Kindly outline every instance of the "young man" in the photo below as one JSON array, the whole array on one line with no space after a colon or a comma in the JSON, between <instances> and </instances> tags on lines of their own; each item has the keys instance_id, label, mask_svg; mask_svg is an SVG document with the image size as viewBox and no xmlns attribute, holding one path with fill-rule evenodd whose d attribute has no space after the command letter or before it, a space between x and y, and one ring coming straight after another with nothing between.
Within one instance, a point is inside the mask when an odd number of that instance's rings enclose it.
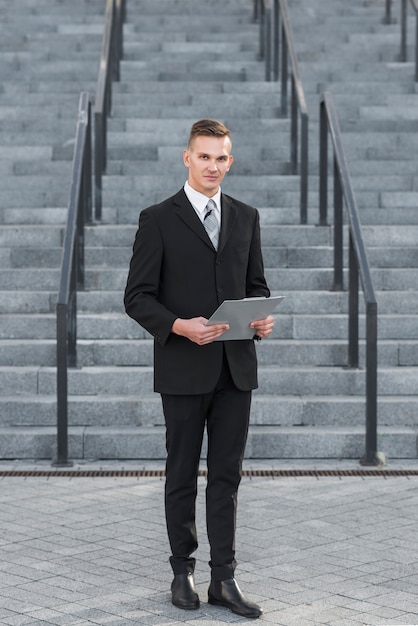
<instances>
[{"instance_id":1,"label":"young man","mask_svg":"<svg viewBox=\"0 0 418 626\"><path fill-rule=\"evenodd\" d=\"M220 186L233 161L229 130L219 121L204 119L193 124L183 159L188 171L188 180L179 192L164 201L141 212L125 294L126 312L154 336L154 389L161 394L166 427L166 467L165 504L168 535L172 552L170 560L174 574L171 590L173 605L183 609L198 609L199 601L194 584L195 559L191 556L198 546L195 522L195 503L197 492L197 479L203 434L206 425L208 440L207 460L206 515L210 554L211 581L208 593L209 603L223 606L242 616L256 618L262 614L261 608L244 597L235 580L235 535L237 496L248 429L252 388L257 388L257 365L254 340L216 341L228 328L227 324L204 325L223 300L270 295L265 279L260 242L259 216L257 210L222 193ZM273 329L273 316L252 323L255 339L267 337Z\"/></svg>"}]
</instances>

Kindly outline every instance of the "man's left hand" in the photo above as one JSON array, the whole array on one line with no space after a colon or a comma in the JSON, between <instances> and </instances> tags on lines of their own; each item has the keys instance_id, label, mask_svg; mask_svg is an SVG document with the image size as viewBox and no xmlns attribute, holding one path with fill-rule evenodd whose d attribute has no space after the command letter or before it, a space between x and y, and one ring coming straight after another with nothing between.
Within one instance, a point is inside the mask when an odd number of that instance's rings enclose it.
<instances>
[{"instance_id":1,"label":"man's left hand","mask_svg":"<svg viewBox=\"0 0 418 626\"><path fill-rule=\"evenodd\" d=\"M251 322L250 327L253 328L258 337L263 338L268 337L271 333L273 329L274 325L274 319L272 315L271 315L261 320Z\"/></svg>"}]
</instances>

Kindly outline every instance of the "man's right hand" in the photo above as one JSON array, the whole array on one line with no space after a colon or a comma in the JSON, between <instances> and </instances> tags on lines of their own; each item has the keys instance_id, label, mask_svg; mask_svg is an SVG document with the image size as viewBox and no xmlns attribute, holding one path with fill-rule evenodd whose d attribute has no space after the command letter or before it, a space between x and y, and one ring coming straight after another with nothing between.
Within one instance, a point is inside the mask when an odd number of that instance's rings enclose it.
<instances>
[{"instance_id":1,"label":"man's right hand","mask_svg":"<svg viewBox=\"0 0 418 626\"><path fill-rule=\"evenodd\" d=\"M204 345L212 342L223 334L229 328L229 324L216 324L208 326L206 325L207 319L203 317L195 317L197 318L185 319L177 318L172 327L172 331L173 333L187 338L198 345Z\"/></svg>"}]
</instances>

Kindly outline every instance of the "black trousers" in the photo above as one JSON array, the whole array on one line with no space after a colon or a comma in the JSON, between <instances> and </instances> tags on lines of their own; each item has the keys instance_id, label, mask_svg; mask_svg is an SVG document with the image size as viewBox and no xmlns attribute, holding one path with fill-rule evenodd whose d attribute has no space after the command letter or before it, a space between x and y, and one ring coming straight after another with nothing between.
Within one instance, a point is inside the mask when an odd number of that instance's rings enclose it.
<instances>
[{"instance_id":1,"label":"black trousers","mask_svg":"<svg viewBox=\"0 0 418 626\"><path fill-rule=\"evenodd\" d=\"M175 575L194 571L195 559L191 556L198 546L195 519L195 504L197 493L197 480L204 429L206 424L208 440L207 463L208 472L206 491L206 520L210 551L211 576L213 580L223 580L233 577L236 564L235 557L235 541L237 493L242 474L242 464L248 431L251 397L251 391L241 391L236 388L231 377L226 359L224 359L224 367L216 387L211 393L200 395L172 395L162 394L162 398L166 427L166 445L167 451L165 497L166 522L172 555L170 561Z\"/></svg>"}]
</instances>

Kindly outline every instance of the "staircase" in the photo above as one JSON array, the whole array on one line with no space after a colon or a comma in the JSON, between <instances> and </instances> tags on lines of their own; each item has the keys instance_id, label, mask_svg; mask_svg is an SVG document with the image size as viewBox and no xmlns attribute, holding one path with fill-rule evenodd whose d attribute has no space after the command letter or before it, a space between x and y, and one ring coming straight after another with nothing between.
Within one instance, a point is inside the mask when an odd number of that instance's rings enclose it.
<instances>
[{"instance_id":1,"label":"staircase","mask_svg":"<svg viewBox=\"0 0 418 626\"><path fill-rule=\"evenodd\" d=\"M79 369L69 371L70 457L77 459L164 459L164 429L159 397L152 392L152 339L123 313L123 294L139 210L178 191L188 174L181 160L191 123L202 117L218 117L231 128L235 161L222 190L260 208L266 274L273 294L286 294L272 338L258 345L260 385L253 398L252 424L247 449L248 458L359 458L364 454L365 410L365 371L347 369L347 294L332 292L332 226L318 228L318 125L319 95L325 88L334 94L360 213L379 307L379 448L390 458L415 458L418 409L418 241L417 182L416 93L412 64L395 63L399 42L399 25L382 25L383 9L380 2L330 0L288 1L310 116L309 225L299 226L299 177L289 175L289 120L278 117L280 98L279 85L264 82L264 68L258 60L258 26L252 22L252 1L220 0L199 6L192 0L129 0L120 83L114 85L114 112L109 124L109 161L104 183L103 221L86 229L87 289L78 295ZM0 40L6 60L1 92L0 293L1 310L0 377L0 458L51 458L55 440L55 300L79 89L94 91L103 19L102 3L77 0L67 12L61 4L21 1L32 14L33 34L17 12L0 10L4 32L14 34ZM15 107L21 96L30 107ZM11 127L22 145L11 139ZM364 368L364 343L360 353Z\"/></svg>"},{"instance_id":2,"label":"staircase","mask_svg":"<svg viewBox=\"0 0 418 626\"><path fill-rule=\"evenodd\" d=\"M55 309L63 235L69 196L71 167L80 90L95 91L102 38L104 9L102 0L73 0L69 4L57 0L0 0L0 350L0 459L50 458L55 441L56 405L54 368L55 362Z\"/></svg>"}]
</instances>

